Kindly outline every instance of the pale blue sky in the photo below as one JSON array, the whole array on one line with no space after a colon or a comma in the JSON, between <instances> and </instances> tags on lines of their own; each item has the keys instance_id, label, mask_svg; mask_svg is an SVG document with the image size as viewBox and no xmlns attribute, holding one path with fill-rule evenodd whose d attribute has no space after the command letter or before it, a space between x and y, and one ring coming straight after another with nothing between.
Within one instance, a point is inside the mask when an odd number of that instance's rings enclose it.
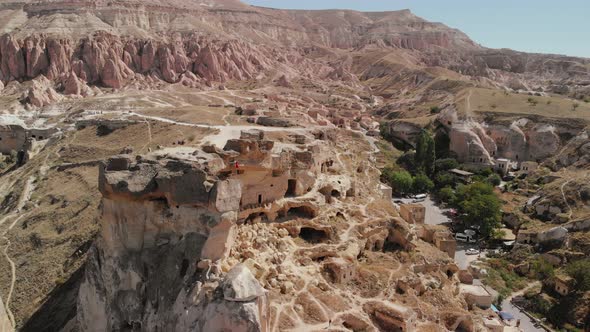
<instances>
[{"instance_id":1,"label":"pale blue sky","mask_svg":"<svg viewBox=\"0 0 590 332\"><path fill-rule=\"evenodd\" d=\"M429 20L440 22L463 31L477 42L485 46L495 48L508 48L530 52L565 54L590 58L590 0L418 0L254 0L242 0L247 3L259 6L278 8L307 9L325 9L342 8L366 11L374 11L410 9L417 15Z\"/></svg>"}]
</instances>

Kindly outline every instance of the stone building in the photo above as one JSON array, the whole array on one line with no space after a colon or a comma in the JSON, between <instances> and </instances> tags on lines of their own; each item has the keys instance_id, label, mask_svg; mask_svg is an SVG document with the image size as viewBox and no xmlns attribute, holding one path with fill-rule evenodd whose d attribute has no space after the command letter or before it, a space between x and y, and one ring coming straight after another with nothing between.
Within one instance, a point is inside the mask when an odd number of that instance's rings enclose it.
<instances>
[{"instance_id":1,"label":"stone building","mask_svg":"<svg viewBox=\"0 0 590 332\"><path fill-rule=\"evenodd\" d=\"M31 128L30 130L19 125L0 125L0 154L9 154L12 150L17 152L26 150L28 140L42 141L49 138L59 131L55 128L39 129Z\"/></svg>"},{"instance_id":2,"label":"stone building","mask_svg":"<svg viewBox=\"0 0 590 332\"><path fill-rule=\"evenodd\" d=\"M474 173L458 169L453 169L449 171L449 172L457 176L461 182L462 181L464 183L470 183L472 182L472 178L474 175Z\"/></svg>"},{"instance_id":3,"label":"stone building","mask_svg":"<svg viewBox=\"0 0 590 332\"><path fill-rule=\"evenodd\" d=\"M425 241L433 244L440 250L447 253L449 257L454 259L456 251L457 243L452 234L446 227L439 225L423 225L420 234L420 238Z\"/></svg>"},{"instance_id":4,"label":"stone building","mask_svg":"<svg viewBox=\"0 0 590 332\"><path fill-rule=\"evenodd\" d=\"M555 284L554 288L556 292L563 296L568 296L572 289L573 280L574 281L571 277L562 275L556 275L554 279Z\"/></svg>"},{"instance_id":5,"label":"stone building","mask_svg":"<svg viewBox=\"0 0 590 332\"><path fill-rule=\"evenodd\" d=\"M356 268L355 264L344 259L339 257L331 258L324 263L324 268L331 278L335 283L344 284L352 280L356 277Z\"/></svg>"},{"instance_id":6,"label":"stone building","mask_svg":"<svg viewBox=\"0 0 590 332\"><path fill-rule=\"evenodd\" d=\"M496 160L495 169L505 175L506 174L510 171L511 166L511 162L509 159L503 158L501 158Z\"/></svg>"},{"instance_id":7,"label":"stone building","mask_svg":"<svg viewBox=\"0 0 590 332\"><path fill-rule=\"evenodd\" d=\"M530 161L526 161L521 163L520 170L521 172L527 174L534 171L538 169L539 165L537 162Z\"/></svg>"},{"instance_id":8,"label":"stone building","mask_svg":"<svg viewBox=\"0 0 590 332\"><path fill-rule=\"evenodd\" d=\"M386 199L391 200L393 196L393 190L391 186L381 183L379 187L380 190L384 199Z\"/></svg>"},{"instance_id":9,"label":"stone building","mask_svg":"<svg viewBox=\"0 0 590 332\"><path fill-rule=\"evenodd\" d=\"M4 154L8 154L12 151L19 151L23 149L27 139L27 133L25 129L21 126L15 125L5 125L0 127L0 153Z\"/></svg>"},{"instance_id":10,"label":"stone building","mask_svg":"<svg viewBox=\"0 0 590 332\"><path fill-rule=\"evenodd\" d=\"M407 222L411 224L424 224L425 220L425 214L426 210L424 206L420 204L402 204L400 207L400 216Z\"/></svg>"},{"instance_id":11,"label":"stone building","mask_svg":"<svg viewBox=\"0 0 590 332\"><path fill-rule=\"evenodd\" d=\"M368 302L363 306L365 310L377 324L382 331L405 332L416 331L417 314L412 309L401 304L390 302L379 302L375 301L373 302Z\"/></svg>"},{"instance_id":12,"label":"stone building","mask_svg":"<svg viewBox=\"0 0 590 332\"><path fill-rule=\"evenodd\" d=\"M463 294L468 305L475 306L485 309L490 308L493 302L493 297L483 286L479 285L472 285L460 284L460 293Z\"/></svg>"}]
</instances>

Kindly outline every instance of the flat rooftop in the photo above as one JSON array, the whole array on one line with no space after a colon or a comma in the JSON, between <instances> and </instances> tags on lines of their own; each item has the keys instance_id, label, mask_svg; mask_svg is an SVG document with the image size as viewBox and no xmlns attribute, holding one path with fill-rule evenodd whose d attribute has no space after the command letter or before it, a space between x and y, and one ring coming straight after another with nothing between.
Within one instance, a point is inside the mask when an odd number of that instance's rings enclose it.
<instances>
[{"instance_id":1,"label":"flat rooftop","mask_svg":"<svg viewBox=\"0 0 590 332\"><path fill-rule=\"evenodd\" d=\"M451 169L450 172L461 176L472 176L475 174L470 172L458 169Z\"/></svg>"}]
</instances>

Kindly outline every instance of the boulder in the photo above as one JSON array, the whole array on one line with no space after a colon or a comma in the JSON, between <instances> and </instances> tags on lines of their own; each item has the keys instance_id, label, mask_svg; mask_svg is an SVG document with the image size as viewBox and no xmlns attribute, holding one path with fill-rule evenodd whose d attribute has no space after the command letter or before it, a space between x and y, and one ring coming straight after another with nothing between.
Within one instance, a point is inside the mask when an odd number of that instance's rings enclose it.
<instances>
[{"instance_id":1,"label":"boulder","mask_svg":"<svg viewBox=\"0 0 590 332\"><path fill-rule=\"evenodd\" d=\"M226 301L239 302L248 302L253 301L265 294L263 289L254 277L248 267L242 264L238 264L233 268L230 271L225 277L221 285L223 292L224 298Z\"/></svg>"},{"instance_id":2,"label":"boulder","mask_svg":"<svg viewBox=\"0 0 590 332\"><path fill-rule=\"evenodd\" d=\"M287 77L285 76L287 75L282 75L277 81L276 83L277 85L278 86L286 88L291 88L293 87L291 83Z\"/></svg>"}]
</instances>

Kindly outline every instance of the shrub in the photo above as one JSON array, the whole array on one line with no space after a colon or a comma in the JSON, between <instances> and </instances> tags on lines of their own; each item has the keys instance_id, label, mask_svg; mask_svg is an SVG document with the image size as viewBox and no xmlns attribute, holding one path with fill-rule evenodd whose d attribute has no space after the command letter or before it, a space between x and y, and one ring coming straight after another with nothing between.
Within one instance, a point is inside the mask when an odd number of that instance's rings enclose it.
<instances>
[{"instance_id":1,"label":"shrub","mask_svg":"<svg viewBox=\"0 0 590 332\"><path fill-rule=\"evenodd\" d=\"M37 233L32 233L29 235L29 239L33 247L33 248L37 249L41 247L43 243L41 238L40 237Z\"/></svg>"},{"instance_id":2,"label":"shrub","mask_svg":"<svg viewBox=\"0 0 590 332\"><path fill-rule=\"evenodd\" d=\"M10 163L15 163L17 160L17 151L13 150L11 150L9 154L5 159L7 163L12 164Z\"/></svg>"},{"instance_id":3,"label":"shrub","mask_svg":"<svg viewBox=\"0 0 590 332\"><path fill-rule=\"evenodd\" d=\"M413 184L413 189L414 193L424 193L429 192L434 188L434 184L426 175L421 173L417 175L414 179Z\"/></svg>"},{"instance_id":4,"label":"shrub","mask_svg":"<svg viewBox=\"0 0 590 332\"><path fill-rule=\"evenodd\" d=\"M384 178L392 187L395 192L399 194L407 194L411 192L413 187L413 179L410 173L406 171L393 171L390 169L386 169L383 173Z\"/></svg>"},{"instance_id":5,"label":"shrub","mask_svg":"<svg viewBox=\"0 0 590 332\"><path fill-rule=\"evenodd\" d=\"M580 105L579 103L574 103L572 106L572 111L576 111L577 109Z\"/></svg>"},{"instance_id":6,"label":"shrub","mask_svg":"<svg viewBox=\"0 0 590 332\"><path fill-rule=\"evenodd\" d=\"M438 173L435 177L435 183L438 188L450 187L452 188L456 185L457 181L457 177L450 173L444 172L440 172L442 173Z\"/></svg>"},{"instance_id":7,"label":"shrub","mask_svg":"<svg viewBox=\"0 0 590 332\"><path fill-rule=\"evenodd\" d=\"M497 174L492 174L487 178L487 182L494 186L499 186L501 183L501 177Z\"/></svg>"},{"instance_id":8,"label":"shrub","mask_svg":"<svg viewBox=\"0 0 590 332\"><path fill-rule=\"evenodd\" d=\"M453 203L464 214L463 221L468 225L479 225L481 234L485 237L489 237L493 235L495 229L501 225L501 202L494 192L493 188L490 184L481 182L476 182L469 185L458 185L456 192L456 197Z\"/></svg>"},{"instance_id":9,"label":"shrub","mask_svg":"<svg viewBox=\"0 0 590 332\"><path fill-rule=\"evenodd\" d=\"M459 164L456 159L452 158L446 158L442 159L439 159L435 161L435 168L436 172L447 171L459 167Z\"/></svg>"},{"instance_id":10,"label":"shrub","mask_svg":"<svg viewBox=\"0 0 590 332\"><path fill-rule=\"evenodd\" d=\"M447 203L452 202L455 200L455 194L454 190L450 187L447 186L439 190L437 197L442 201Z\"/></svg>"},{"instance_id":11,"label":"shrub","mask_svg":"<svg viewBox=\"0 0 590 332\"><path fill-rule=\"evenodd\" d=\"M585 260L576 261L569 264L566 268L567 274L575 280L575 290L582 292L590 291L590 259L583 259Z\"/></svg>"},{"instance_id":12,"label":"shrub","mask_svg":"<svg viewBox=\"0 0 590 332\"><path fill-rule=\"evenodd\" d=\"M432 114L436 114L440 113L441 110L439 106L432 106L430 109L430 113Z\"/></svg>"},{"instance_id":13,"label":"shrub","mask_svg":"<svg viewBox=\"0 0 590 332\"><path fill-rule=\"evenodd\" d=\"M413 172L416 168L415 159L415 152L413 151L408 151L398 158L397 163L404 168Z\"/></svg>"},{"instance_id":14,"label":"shrub","mask_svg":"<svg viewBox=\"0 0 590 332\"><path fill-rule=\"evenodd\" d=\"M534 274L536 278L537 279L542 280L546 280L553 277L555 273L553 265L541 258L537 258L532 264L531 270Z\"/></svg>"}]
</instances>

